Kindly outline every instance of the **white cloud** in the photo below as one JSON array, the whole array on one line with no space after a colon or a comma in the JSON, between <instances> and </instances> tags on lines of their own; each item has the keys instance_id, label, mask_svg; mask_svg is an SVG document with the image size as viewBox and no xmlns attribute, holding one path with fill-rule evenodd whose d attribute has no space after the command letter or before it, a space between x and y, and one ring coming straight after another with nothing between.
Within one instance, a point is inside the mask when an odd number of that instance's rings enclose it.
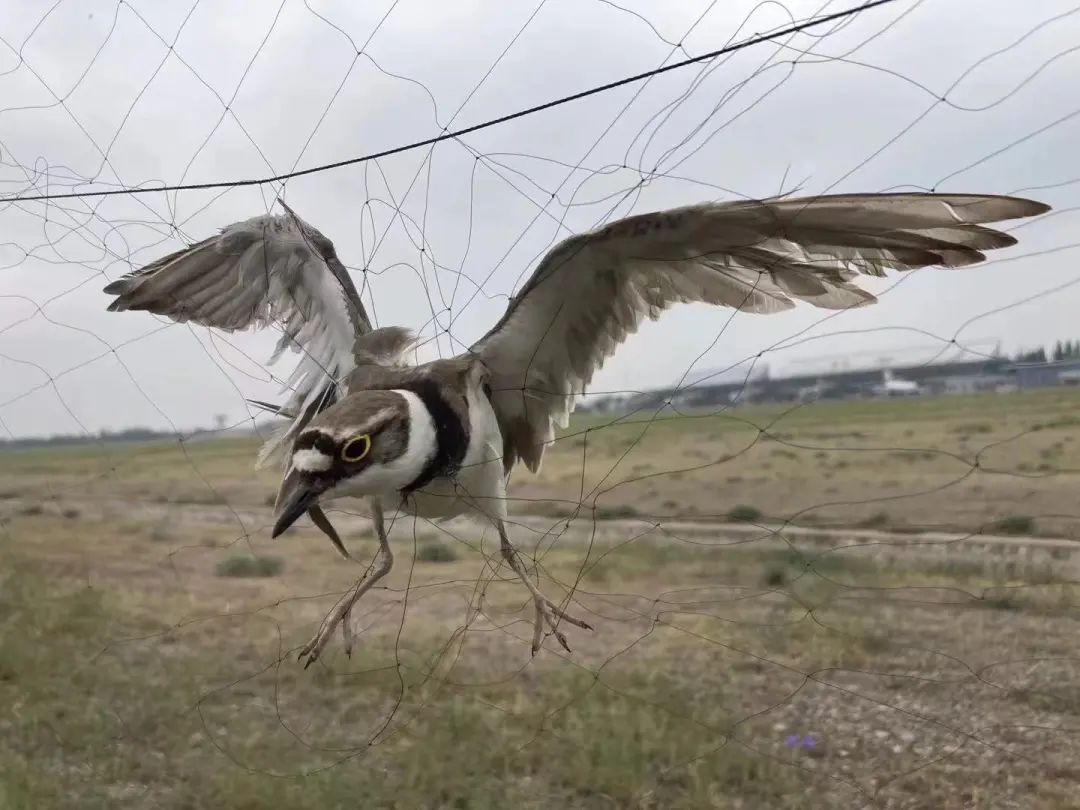
<instances>
[{"instance_id":1,"label":"white cloud","mask_svg":"<svg viewBox=\"0 0 1080 810\"><path fill-rule=\"evenodd\" d=\"M458 142L424 150L289 181L289 203L333 239L347 264L367 267L378 321L421 327L451 304L454 337L466 344L487 330L537 257L568 229L591 227L641 178L635 168L670 170L617 208L619 214L739 193L758 197L805 180L805 190L857 190L930 184L1072 110L1079 58L1075 16L1052 22L971 72L949 99L978 113L938 106L901 138L849 175L932 105L932 97L888 70L942 92L975 61L1007 46L1069 4L923 0L901 2L864 14L826 39L800 35L789 43L877 66L837 62L759 68L797 55L769 43L749 49L708 70L689 68L470 135L464 142L499 162L479 161ZM401 0L364 50L389 76L356 52L392 4L308 3L339 32L300 3L272 4L200 3L187 21L178 4L61 4L32 32L44 11L35 3L6 4L0 15L7 50L0 49L0 175L3 191L65 189L75 176L128 185L257 177L290 169L300 167L340 160L438 134L430 93L445 125L518 32L536 6ZM163 325L148 315L107 313L101 287L110 279L181 244L171 225L192 240L267 208L277 189L245 188L0 206L0 420L18 435L141 425L205 426L219 413L245 417L242 395L273 399L277 389L259 363L270 354L273 335L210 335L205 329ZM661 64L672 49L640 19L600 1L548 0L462 110L454 124L467 125ZM774 373L819 356L926 344L916 329L949 338L967 319L1072 278L1076 254L1066 251L964 271L915 273L874 307L829 320L810 334L847 333L768 356ZM777 317L739 316L725 329L730 313L684 306L642 329L597 377L597 390L663 385L717 340L697 367L722 368L811 326L828 314L805 307ZM1080 119L1072 119L947 181L943 189L998 193L1080 177L1075 145ZM694 54L790 21L780 6L747 2L673 4L653 0L623 4ZM1009 346L1073 335L1078 290L1070 289L973 325L966 338L999 337ZM1065 213L1022 229L1022 243L1004 256L1063 247L1073 241L1074 215ZM1062 209L1076 204L1079 184L1031 193ZM791 15L809 17L821 3L791 2ZM705 77L684 102L662 116L699 75ZM1057 54L1063 54L1007 99L994 105ZM65 100L58 103L33 72ZM290 357L273 372L286 377ZM639 98L612 124L638 90Z\"/></svg>"}]
</instances>

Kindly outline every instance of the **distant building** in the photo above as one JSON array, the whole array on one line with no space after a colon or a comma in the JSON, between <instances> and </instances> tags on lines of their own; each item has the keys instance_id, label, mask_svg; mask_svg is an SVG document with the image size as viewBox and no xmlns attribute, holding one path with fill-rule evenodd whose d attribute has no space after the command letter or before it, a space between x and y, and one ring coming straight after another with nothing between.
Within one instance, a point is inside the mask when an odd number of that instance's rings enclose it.
<instances>
[{"instance_id":1,"label":"distant building","mask_svg":"<svg viewBox=\"0 0 1080 810\"><path fill-rule=\"evenodd\" d=\"M578 400L575 410L581 413L613 414L624 413L627 409L627 403L631 396L627 394L593 395L586 394Z\"/></svg>"},{"instance_id":2,"label":"distant building","mask_svg":"<svg viewBox=\"0 0 1080 810\"><path fill-rule=\"evenodd\" d=\"M783 377L771 377L765 368L748 366L694 375L695 383L644 392L627 397L609 397L594 404L595 411L654 411L670 403L679 409L694 408L712 409L757 403L785 403L919 395L967 395L1061 386L1080 386L1080 358L1051 362L1016 363L1000 356L971 361L959 361L901 367L848 370Z\"/></svg>"},{"instance_id":3,"label":"distant building","mask_svg":"<svg viewBox=\"0 0 1080 810\"><path fill-rule=\"evenodd\" d=\"M896 377L891 369L883 369L881 383L871 387L871 394L878 397L899 397L918 396L923 393L923 388L915 381Z\"/></svg>"},{"instance_id":4,"label":"distant building","mask_svg":"<svg viewBox=\"0 0 1080 810\"><path fill-rule=\"evenodd\" d=\"M1003 372L1011 362L1001 357L976 360L893 368L885 378L885 369L877 368L811 374L786 377L761 377L747 381L745 369L740 377L719 382L709 379L690 386L683 385L677 393L674 389L662 389L635 395L628 404L631 408L656 409L677 395L680 404L714 408L728 405L764 402L787 402L865 398L883 394L885 387L901 388L908 394L919 392L930 394L961 393L996 389L1014 379ZM893 380L891 386L884 386L883 379Z\"/></svg>"},{"instance_id":5,"label":"distant building","mask_svg":"<svg viewBox=\"0 0 1080 810\"><path fill-rule=\"evenodd\" d=\"M930 382L926 387L929 392L941 395L969 395L981 393L999 392L1015 389L1015 380L1010 374L1000 374L984 373L980 374L946 376Z\"/></svg>"},{"instance_id":6,"label":"distant building","mask_svg":"<svg viewBox=\"0 0 1080 810\"><path fill-rule=\"evenodd\" d=\"M1030 363L1014 364L1009 370L1013 376L1017 388L1021 390L1037 388L1054 387L1061 385L1076 385L1080 380L1080 360L1073 359L1054 362Z\"/></svg>"}]
</instances>

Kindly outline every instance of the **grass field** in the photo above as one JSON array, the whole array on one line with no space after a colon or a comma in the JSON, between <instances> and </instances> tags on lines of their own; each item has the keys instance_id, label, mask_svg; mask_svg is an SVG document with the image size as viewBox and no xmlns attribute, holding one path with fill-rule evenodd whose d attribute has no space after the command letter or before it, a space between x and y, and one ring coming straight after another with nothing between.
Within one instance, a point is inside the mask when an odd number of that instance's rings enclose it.
<instances>
[{"instance_id":1,"label":"grass field","mask_svg":"<svg viewBox=\"0 0 1080 810\"><path fill-rule=\"evenodd\" d=\"M0 808L625 808L1068 808L1080 806L1080 669L1076 566L1070 551L1034 556L1021 541L997 554L921 554L926 529L1075 538L1080 394L1062 391L1020 395L814 405L622 420L581 419L557 442L538 477L512 480L512 513L546 517L559 534L516 532L551 595L569 592L596 631L568 630L573 655L548 640L535 660L529 657L530 611L521 588L501 568L490 531L453 524L452 535L403 521L394 528L396 568L360 605L357 651L347 660L337 644L307 672L293 654L359 573L309 527L270 542L266 528L275 472L252 470L253 441L230 440L5 453L0 471ZM694 521L794 522L822 534L783 535L644 533L649 523ZM361 561L375 551L369 534L350 529L346 543ZM641 520L641 529L594 529L593 515ZM846 539L844 526L885 532L874 542Z\"/></svg>"},{"instance_id":2,"label":"grass field","mask_svg":"<svg viewBox=\"0 0 1080 810\"><path fill-rule=\"evenodd\" d=\"M648 414L580 419L557 439L538 476L520 470L511 482L514 513L565 515L582 508L607 516L721 520L741 506L768 518L803 524L976 531L1005 520L1036 533L1080 539L1080 525L1071 510L1080 464L1080 391L1067 389L1020 394L882 401L833 402L653 416ZM253 470L255 439L223 439L219 441L165 442L132 447L114 444L9 454L0 477L0 497L58 501L87 499L182 504L267 505L276 490L277 470Z\"/></svg>"}]
</instances>

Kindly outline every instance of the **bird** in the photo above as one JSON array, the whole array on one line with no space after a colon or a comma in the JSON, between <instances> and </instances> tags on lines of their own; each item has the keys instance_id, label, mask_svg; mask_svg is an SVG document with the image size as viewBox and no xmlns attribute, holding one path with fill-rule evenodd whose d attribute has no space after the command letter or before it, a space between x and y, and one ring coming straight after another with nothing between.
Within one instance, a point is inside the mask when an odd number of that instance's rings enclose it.
<instances>
[{"instance_id":1,"label":"bird","mask_svg":"<svg viewBox=\"0 0 1080 810\"><path fill-rule=\"evenodd\" d=\"M531 650L535 657L548 632L569 652L562 623L591 631L589 623L545 594L532 580L507 531L507 489L511 472L521 465L536 474L558 427L566 427L575 404L602 365L641 324L680 303L704 303L750 313L771 314L791 309L799 301L828 310L860 308L878 300L855 279L934 266L955 268L983 263L987 252L1017 244L1014 237L987 224L1032 217L1051 210L1045 203L1013 196L922 192L830 194L703 202L623 218L565 238L547 251L494 326L459 355L422 362L408 359L418 340L414 332L400 325L374 328L333 242L281 200L281 209L226 226L217 233L126 274L105 287L110 311L139 311L228 331L279 325L281 332L271 363L287 349L303 353L286 386L293 392L282 406L252 401L287 420L260 448L257 465L277 459L283 470L274 505L272 537L280 536L306 512L342 554L349 556L321 507L343 496L367 499L379 547L372 565L326 617L297 657L312 665L340 625L346 653L352 654L351 612L356 602L391 570L394 561L384 519L388 509L438 521L464 514L495 526L502 558L528 591L534 605Z\"/></svg>"}]
</instances>

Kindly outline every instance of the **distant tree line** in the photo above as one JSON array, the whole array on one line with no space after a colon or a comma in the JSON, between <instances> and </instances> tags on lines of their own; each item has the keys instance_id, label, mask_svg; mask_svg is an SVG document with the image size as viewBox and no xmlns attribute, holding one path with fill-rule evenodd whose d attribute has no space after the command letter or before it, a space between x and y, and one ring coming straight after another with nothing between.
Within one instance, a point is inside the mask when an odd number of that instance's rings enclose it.
<instances>
[{"instance_id":1,"label":"distant tree line","mask_svg":"<svg viewBox=\"0 0 1080 810\"><path fill-rule=\"evenodd\" d=\"M1014 362L1023 363L1032 363L1080 359L1080 340L1069 340L1065 341L1057 341L1049 353L1042 347L1034 349L1018 351L1013 357Z\"/></svg>"},{"instance_id":2,"label":"distant tree line","mask_svg":"<svg viewBox=\"0 0 1080 810\"><path fill-rule=\"evenodd\" d=\"M176 434L172 432L158 431L146 428L131 428L115 432L104 430L96 434L64 434L45 437L32 437L5 439L0 439L0 448L13 449L69 445L85 445L106 442L132 442L169 439L176 439Z\"/></svg>"},{"instance_id":3,"label":"distant tree line","mask_svg":"<svg viewBox=\"0 0 1080 810\"><path fill-rule=\"evenodd\" d=\"M1080 358L1080 341L1059 341L1055 344L1052 356L1053 360L1059 360L1076 359Z\"/></svg>"},{"instance_id":4,"label":"distant tree line","mask_svg":"<svg viewBox=\"0 0 1080 810\"><path fill-rule=\"evenodd\" d=\"M1040 347L1033 350L1023 350L1019 351L1014 355L1013 360L1018 363L1047 362L1048 358L1045 348Z\"/></svg>"},{"instance_id":5,"label":"distant tree line","mask_svg":"<svg viewBox=\"0 0 1080 810\"><path fill-rule=\"evenodd\" d=\"M273 421L261 422L257 425L245 427L240 426L222 427L224 420L219 417L215 419L216 428L195 429L179 434L175 432L136 427L117 431L103 430L97 433L75 434L64 434L44 437L0 438L0 451L28 448L44 448L52 446L89 445L105 443L127 443L154 441L176 441L181 438L187 439L198 436L211 436L218 433L234 438L252 434L261 435L273 428Z\"/></svg>"},{"instance_id":6,"label":"distant tree line","mask_svg":"<svg viewBox=\"0 0 1080 810\"><path fill-rule=\"evenodd\" d=\"M160 440L174 440L178 438L177 433L146 428L129 428L121 431L103 430L95 434L66 434L43 437L33 437L0 439L0 450L68 445L86 445L110 442L136 442ZM1044 347L1018 350L1011 358L1000 350L1000 346L992 351L998 362L1035 363L1080 360L1080 340L1058 340L1049 353ZM600 411L625 405L625 398L618 396L603 396L577 405L581 412ZM636 407L644 407L638 399L651 394L656 403L649 400L645 404L658 404L665 397L670 396L672 392L660 389L650 392L641 392L635 399ZM216 431L225 430L225 417L220 415L215 418ZM726 391L727 386L714 386ZM230 430L230 435L237 435L236 430ZM197 430L188 435L202 432Z\"/></svg>"}]
</instances>

